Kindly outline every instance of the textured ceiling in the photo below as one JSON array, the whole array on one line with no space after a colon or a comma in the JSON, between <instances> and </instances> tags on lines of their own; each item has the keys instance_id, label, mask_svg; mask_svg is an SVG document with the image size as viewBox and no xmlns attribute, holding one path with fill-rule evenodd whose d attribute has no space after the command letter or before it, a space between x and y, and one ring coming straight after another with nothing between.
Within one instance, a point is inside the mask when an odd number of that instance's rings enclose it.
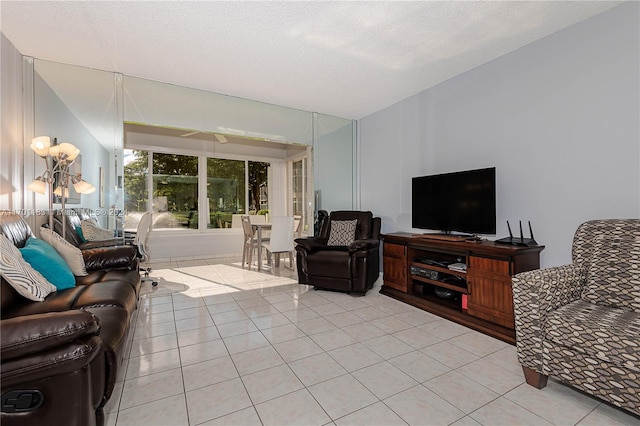
<instances>
[{"instance_id":1,"label":"textured ceiling","mask_svg":"<svg viewBox=\"0 0 640 426\"><path fill-rule=\"evenodd\" d=\"M472 2L436 1L402 2L197 2L175 1L164 2L128 1L38 2L1 0L0 29L23 55L121 73L351 119L358 119L534 41L615 6L621 2L558 1Z\"/></svg>"}]
</instances>

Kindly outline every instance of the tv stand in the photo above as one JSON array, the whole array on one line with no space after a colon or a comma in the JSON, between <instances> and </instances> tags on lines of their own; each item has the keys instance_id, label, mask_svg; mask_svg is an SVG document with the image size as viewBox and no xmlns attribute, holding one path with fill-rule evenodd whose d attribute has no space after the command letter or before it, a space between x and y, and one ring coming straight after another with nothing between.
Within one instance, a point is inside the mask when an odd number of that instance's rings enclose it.
<instances>
[{"instance_id":1,"label":"tv stand","mask_svg":"<svg viewBox=\"0 0 640 426\"><path fill-rule=\"evenodd\" d=\"M515 345L515 331L511 277L517 273L539 268L539 255L545 246L519 247L496 244L489 241L472 242L457 238L453 240L427 237L421 234L396 233L383 235L383 284L381 293Z\"/></svg>"},{"instance_id":2,"label":"tv stand","mask_svg":"<svg viewBox=\"0 0 640 426\"><path fill-rule=\"evenodd\" d=\"M448 241L456 242L463 241L476 241L481 239L474 235L455 234L447 233L424 233L422 234L415 234L415 236L433 240Z\"/></svg>"}]
</instances>

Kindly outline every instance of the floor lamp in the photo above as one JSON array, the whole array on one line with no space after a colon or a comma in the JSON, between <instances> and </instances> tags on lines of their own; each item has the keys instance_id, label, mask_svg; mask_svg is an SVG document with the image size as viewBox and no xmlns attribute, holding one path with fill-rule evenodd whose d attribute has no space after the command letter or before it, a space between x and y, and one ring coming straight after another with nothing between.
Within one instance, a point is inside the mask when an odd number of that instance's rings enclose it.
<instances>
[{"instance_id":1,"label":"floor lamp","mask_svg":"<svg viewBox=\"0 0 640 426\"><path fill-rule=\"evenodd\" d=\"M62 225L63 237L65 237L66 231L66 218L65 203L69 193L69 183L73 184L75 190L81 194L89 194L95 192L96 188L88 182L82 180L80 176L72 174L69 169L80 153L80 150L72 144L68 143L57 144L55 137L53 146L50 138L46 136L42 136L32 139L31 149L45 161L46 169L44 173L27 186L27 189L44 195L48 188L49 216L49 228L53 231L53 195L57 195L61 198L62 218ZM53 186L57 181L57 186L54 190Z\"/></svg>"}]
</instances>

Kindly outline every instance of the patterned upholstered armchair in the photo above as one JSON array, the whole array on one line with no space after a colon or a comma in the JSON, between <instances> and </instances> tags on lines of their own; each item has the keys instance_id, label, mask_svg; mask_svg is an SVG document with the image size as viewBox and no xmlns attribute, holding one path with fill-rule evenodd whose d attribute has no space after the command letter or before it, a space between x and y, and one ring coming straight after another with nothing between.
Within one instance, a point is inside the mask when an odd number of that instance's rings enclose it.
<instances>
[{"instance_id":1,"label":"patterned upholstered armchair","mask_svg":"<svg viewBox=\"0 0 640 426\"><path fill-rule=\"evenodd\" d=\"M572 264L517 274L513 280L514 302L518 358L528 384L542 389L550 376L638 415L640 411L640 219L592 220L581 225L575 233L572 249Z\"/></svg>"}]
</instances>

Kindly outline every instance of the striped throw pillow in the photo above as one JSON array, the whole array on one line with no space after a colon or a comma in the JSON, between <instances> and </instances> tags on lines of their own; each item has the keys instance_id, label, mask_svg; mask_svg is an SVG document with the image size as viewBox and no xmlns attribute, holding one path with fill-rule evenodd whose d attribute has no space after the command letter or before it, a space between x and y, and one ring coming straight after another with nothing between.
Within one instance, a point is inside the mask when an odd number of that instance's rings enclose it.
<instances>
[{"instance_id":1,"label":"striped throw pillow","mask_svg":"<svg viewBox=\"0 0 640 426\"><path fill-rule=\"evenodd\" d=\"M18 248L5 236L0 233L0 273L5 280L21 295L30 300L37 301L43 301L47 295L58 290L28 263L23 258Z\"/></svg>"}]
</instances>

